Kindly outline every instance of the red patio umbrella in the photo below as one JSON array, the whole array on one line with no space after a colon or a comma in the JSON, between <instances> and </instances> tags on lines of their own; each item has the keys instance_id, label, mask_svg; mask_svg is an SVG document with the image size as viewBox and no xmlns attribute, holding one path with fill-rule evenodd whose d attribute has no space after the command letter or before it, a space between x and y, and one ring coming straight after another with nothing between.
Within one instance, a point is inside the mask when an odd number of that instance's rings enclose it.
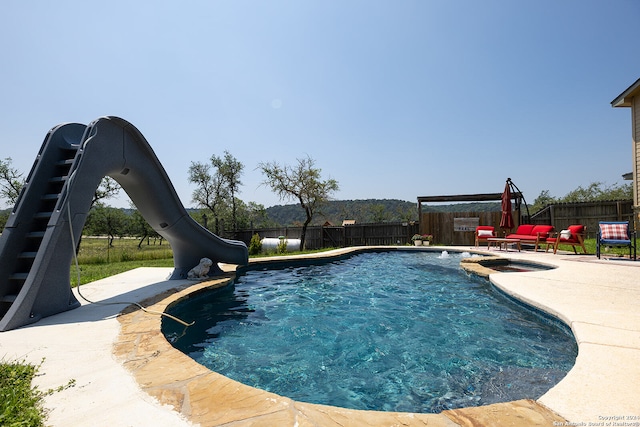
<instances>
[{"instance_id":1,"label":"red patio umbrella","mask_svg":"<svg viewBox=\"0 0 640 427\"><path fill-rule=\"evenodd\" d=\"M501 202L501 210L502 212L500 224L500 228L510 230L514 227L514 223L512 214L511 195L510 183L510 179L507 179L504 191L502 195Z\"/></svg>"}]
</instances>

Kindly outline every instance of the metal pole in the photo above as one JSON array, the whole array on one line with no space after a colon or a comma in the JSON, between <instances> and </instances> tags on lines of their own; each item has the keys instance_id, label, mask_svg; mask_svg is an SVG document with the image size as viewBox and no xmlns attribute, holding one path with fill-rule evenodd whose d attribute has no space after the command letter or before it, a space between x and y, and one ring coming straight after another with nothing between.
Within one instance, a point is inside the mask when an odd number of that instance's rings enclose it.
<instances>
[{"instance_id":1,"label":"metal pole","mask_svg":"<svg viewBox=\"0 0 640 427\"><path fill-rule=\"evenodd\" d=\"M520 195L521 196L523 201L524 201L527 212L527 219L530 220L530 214L527 202L526 201L523 194L520 190L513 182L511 178L507 178L507 182L510 186L513 192L517 191Z\"/></svg>"}]
</instances>

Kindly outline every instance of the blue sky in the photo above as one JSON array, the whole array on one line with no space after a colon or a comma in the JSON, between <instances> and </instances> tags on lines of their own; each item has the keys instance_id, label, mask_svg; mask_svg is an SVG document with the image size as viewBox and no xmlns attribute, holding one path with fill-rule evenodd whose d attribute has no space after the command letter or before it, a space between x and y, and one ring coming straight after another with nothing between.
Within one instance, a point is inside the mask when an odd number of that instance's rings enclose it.
<instances>
[{"instance_id":1,"label":"blue sky","mask_svg":"<svg viewBox=\"0 0 640 427\"><path fill-rule=\"evenodd\" d=\"M640 77L640 57L637 37L640 3L636 0L550 0L528 1L495 0L343 1L111 1L107 2L4 0L0 5L0 158L9 157L27 175L47 130L62 122L88 123L103 115L117 115L136 125L151 144L186 206L190 206L193 187L187 180L189 164L228 151L245 165L240 198L270 206L283 203L261 183L263 177L256 168L260 161L294 164L297 158L311 156L326 178L335 178L341 187L335 199L391 198L412 201L421 196L502 192L506 178L510 176L530 204L544 190L557 197L596 181L610 185L622 182L621 174L631 171L631 109L612 109L610 102ZM113 206L129 206L124 196Z\"/></svg>"}]
</instances>

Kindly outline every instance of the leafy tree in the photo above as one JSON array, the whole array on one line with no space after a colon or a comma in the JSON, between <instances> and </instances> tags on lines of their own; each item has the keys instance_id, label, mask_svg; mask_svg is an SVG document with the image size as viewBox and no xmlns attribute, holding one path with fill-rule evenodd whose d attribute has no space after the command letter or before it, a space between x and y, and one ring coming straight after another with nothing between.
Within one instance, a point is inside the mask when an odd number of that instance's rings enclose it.
<instances>
[{"instance_id":1,"label":"leafy tree","mask_svg":"<svg viewBox=\"0 0 640 427\"><path fill-rule=\"evenodd\" d=\"M272 191L282 200L296 199L305 212L306 218L303 224L301 234L300 250L303 251L307 228L314 215L322 205L328 201L332 193L339 189L337 181L333 179L321 180L321 169L314 167L315 161L308 156L302 159L297 159L297 164L293 166L281 165L276 162L266 163L262 162L257 166L265 176L263 184L271 187Z\"/></svg>"},{"instance_id":2,"label":"leafy tree","mask_svg":"<svg viewBox=\"0 0 640 427\"><path fill-rule=\"evenodd\" d=\"M12 166L12 159L8 157L3 160L0 160L0 198L4 199L11 205L15 204L24 185L24 179L22 178L23 174L18 170Z\"/></svg>"},{"instance_id":3,"label":"leafy tree","mask_svg":"<svg viewBox=\"0 0 640 427\"><path fill-rule=\"evenodd\" d=\"M226 192L222 178L216 174L212 174L212 165L198 162L192 162L189 171L189 177L188 179L190 183L195 183L197 187L192 194L192 201L196 202L199 207L204 207L210 211L215 221L215 233L219 234L218 223L218 208L226 196Z\"/></svg>"},{"instance_id":4,"label":"leafy tree","mask_svg":"<svg viewBox=\"0 0 640 427\"><path fill-rule=\"evenodd\" d=\"M391 213L387 211L385 206L382 204L376 204L371 207L373 218L373 222L377 223L389 221L392 217Z\"/></svg>"},{"instance_id":5,"label":"leafy tree","mask_svg":"<svg viewBox=\"0 0 640 427\"><path fill-rule=\"evenodd\" d=\"M192 200L197 203L199 207L208 209L211 213L215 222L215 233L219 235L220 231L219 222L222 218L222 213L225 203L229 203L232 206L231 211L231 221L233 229L237 229L237 200L234 195L239 191L239 186L241 185L240 176L244 166L229 153L226 150L224 158L220 158L214 155L210 159L210 163L192 162L189 171L189 182L196 184L196 188L192 194Z\"/></svg>"},{"instance_id":6,"label":"leafy tree","mask_svg":"<svg viewBox=\"0 0 640 427\"><path fill-rule=\"evenodd\" d=\"M214 155L211 157L211 161L214 167L217 168L218 173L229 195L232 207L231 223L233 231L237 231L237 208L235 195L239 192L239 187L243 184L240 180L244 166L241 162L240 162L227 151L225 149L224 158L219 158Z\"/></svg>"},{"instance_id":7,"label":"leafy tree","mask_svg":"<svg viewBox=\"0 0 640 427\"><path fill-rule=\"evenodd\" d=\"M413 221L417 220L417 210L415 206L411 207L411 208L400 206L398 206L396 210L396 216L402 221L410 222Z\"/></svg>"},{"instance_id":8,"label":"leafy tree","mask_svg":"<svg viewBox=\"0 0 640 427\"><path fill-rule=\"evenodd\" d=\"M98 204L89 213L85 226L85 232L95 235L107 235L109 238L109 246L113 246L113 241L117 235L117 237L121 237L126 234L128 218L126 214L120 209L103 206L102 204Z\"/></svg>"},{"instance_id":9,"label":"leafy tree","mask_svg":"<svg viewBox=\"0 0 640 427\"><path fill-rule=\"evenodd\" d=\"M22 173L11 166L12 158L7 158L0 161L0 198L6 199L9 204L13 205L16 203L20 193L25 184L25 180ZM121 188L119 184L112 178L105 176L96 190L91 203L91 208L99 202L106 199L114 197L118 194Z\"/></svg>"},{"instance_id":10,"label":"leafy tree","mask_svg":"<svg viewBox=\"0 0 640 427\"><path fill-rule=\"evenodd\" d=\"M259 227L264 227L272 225L269 220L264 205L253 202L249 202L247 206L247 212L248 228ZM243 228L247 228L246 226Z\"/></svg>"},{"instance_id":11,"label":"leafy tree","mask_svg":"<svg viewBox=\"0 0 640 427\"><path fill-rule=\"evenodd\" d=\"M100 185L96 190L92 199L91 206L92 207L96 206L96 204L110 198L117 196L121 190L121 186L111 177L105 176L101 181Z\"/></svg>"},{"instance_id":12,"label":"leafy tree","mask_svg":"<svg viewBox=\"0 0 640 427\"><path fill-rule=\"evenodd\" d=\"M557 203L566 203L587 202L613 200L626 200L633 199L633 189L631 183L607 185L601 182L592 182L587 187L579 186L575 189L571 191L561 198L555 198L550 195L548 190L543 190L535 200L532 209L534 212L539 210L550 204Z\"/></svg>"},{"instance_id":13,"label":"leafy tree","mask_svg":"<svg viewBox=\"0 0 640 427\"><path fill-rule=\"evenodd\" d=\"M585 188L581 186L565 195L560 201L563 202L583 202L603 200L633 199L632 187L632 183L620 185L616 184L608 186L601 182L593 182Z\"/></svg>"},{"instance_id":14,"label":"leafy tree","mask_svg":"<svg viewBox=\"0 0 640 427\"><path fill-rule=\"evenodd\" d=\"M136 208L133 212L127 222L128 226L128 234L140 238L138 245L138 247L140 250L145 239L147 239L147 243L150 237L156 238L159 237L158 233L152 228L144 218L140 212Z\"/></svg>"},{"instance_id":15,"label":"leafy tree","mask_svg":"<svg viewBox=\"0 0 640 427\"><path fill-rule=\"evenodd\" d=\"M534 201L532 208L532 212L536 212L542 209L546 206L557 202L557 200L550 195L548 190L543 190L540 194Z\"/></svg>"},{"instance_id":16,"label":"leafy tree","mask_svg":"<svg viewBox=\"0 0 640 427\"><path fill-rule=\"evenodd\" d=\"M271 222L270 222L263 205L252 202L246 203L240 199L236 198L235 204L236 206L236 219L237 229L245 230L260 227L276 226ZM233 214L232 207L226 203L219 210L221 223L226 224L233 224ZM222 226L219 233L223 234Z\"/></svg>"}]
</instances>

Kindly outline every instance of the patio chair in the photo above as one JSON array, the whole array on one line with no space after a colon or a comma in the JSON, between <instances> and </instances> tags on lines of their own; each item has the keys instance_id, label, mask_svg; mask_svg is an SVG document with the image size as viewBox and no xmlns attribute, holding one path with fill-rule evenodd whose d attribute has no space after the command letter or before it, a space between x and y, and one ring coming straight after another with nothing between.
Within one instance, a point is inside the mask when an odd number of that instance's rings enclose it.
<instances>
[{"instance_id":1,"label":"patio chair","mask_svg":"<svg viewBox=\"0 0 640 427\"><path fill-rule=\"evenodd\" d=\"M476 227L475 236L475 246L478 247L480 241L487 241L488 238L492 238L497 237L494 226L483 226L481 225Z\"/></svg>"},{"instance_id":2,"label":"patio chair","mask_svg":"<svg viewBox=\"0 0 640 427\"><path fill-rule=\"evenodd\" d=\"M602 246L612 246L616 247L625 246L629 246L629 255L630 259L636 260L636 232L630 230L629 221L623 221L619 222L599 222L599 228L597 233L596 248L596 254L599 259L600 257Z\"/></svg>"},{"instance_id":3,"label":"patio chair","mask_svg":"<svg viewBox=\"0 0 640 427\"><path fill-rule=\"evenodd\" d=\"M571 225L565 230L563 230L558 233L554 233L555 236L547 238L546 243L546 248L545 253L552 245L554 249L553 253L556 254L559 245L571 245L576 255L577 253L576 246L580 246L582 249L584 254L588 254L584 243L584 239L586 235L586 227L583 225Z\"/></svg>"}]
</instances>

